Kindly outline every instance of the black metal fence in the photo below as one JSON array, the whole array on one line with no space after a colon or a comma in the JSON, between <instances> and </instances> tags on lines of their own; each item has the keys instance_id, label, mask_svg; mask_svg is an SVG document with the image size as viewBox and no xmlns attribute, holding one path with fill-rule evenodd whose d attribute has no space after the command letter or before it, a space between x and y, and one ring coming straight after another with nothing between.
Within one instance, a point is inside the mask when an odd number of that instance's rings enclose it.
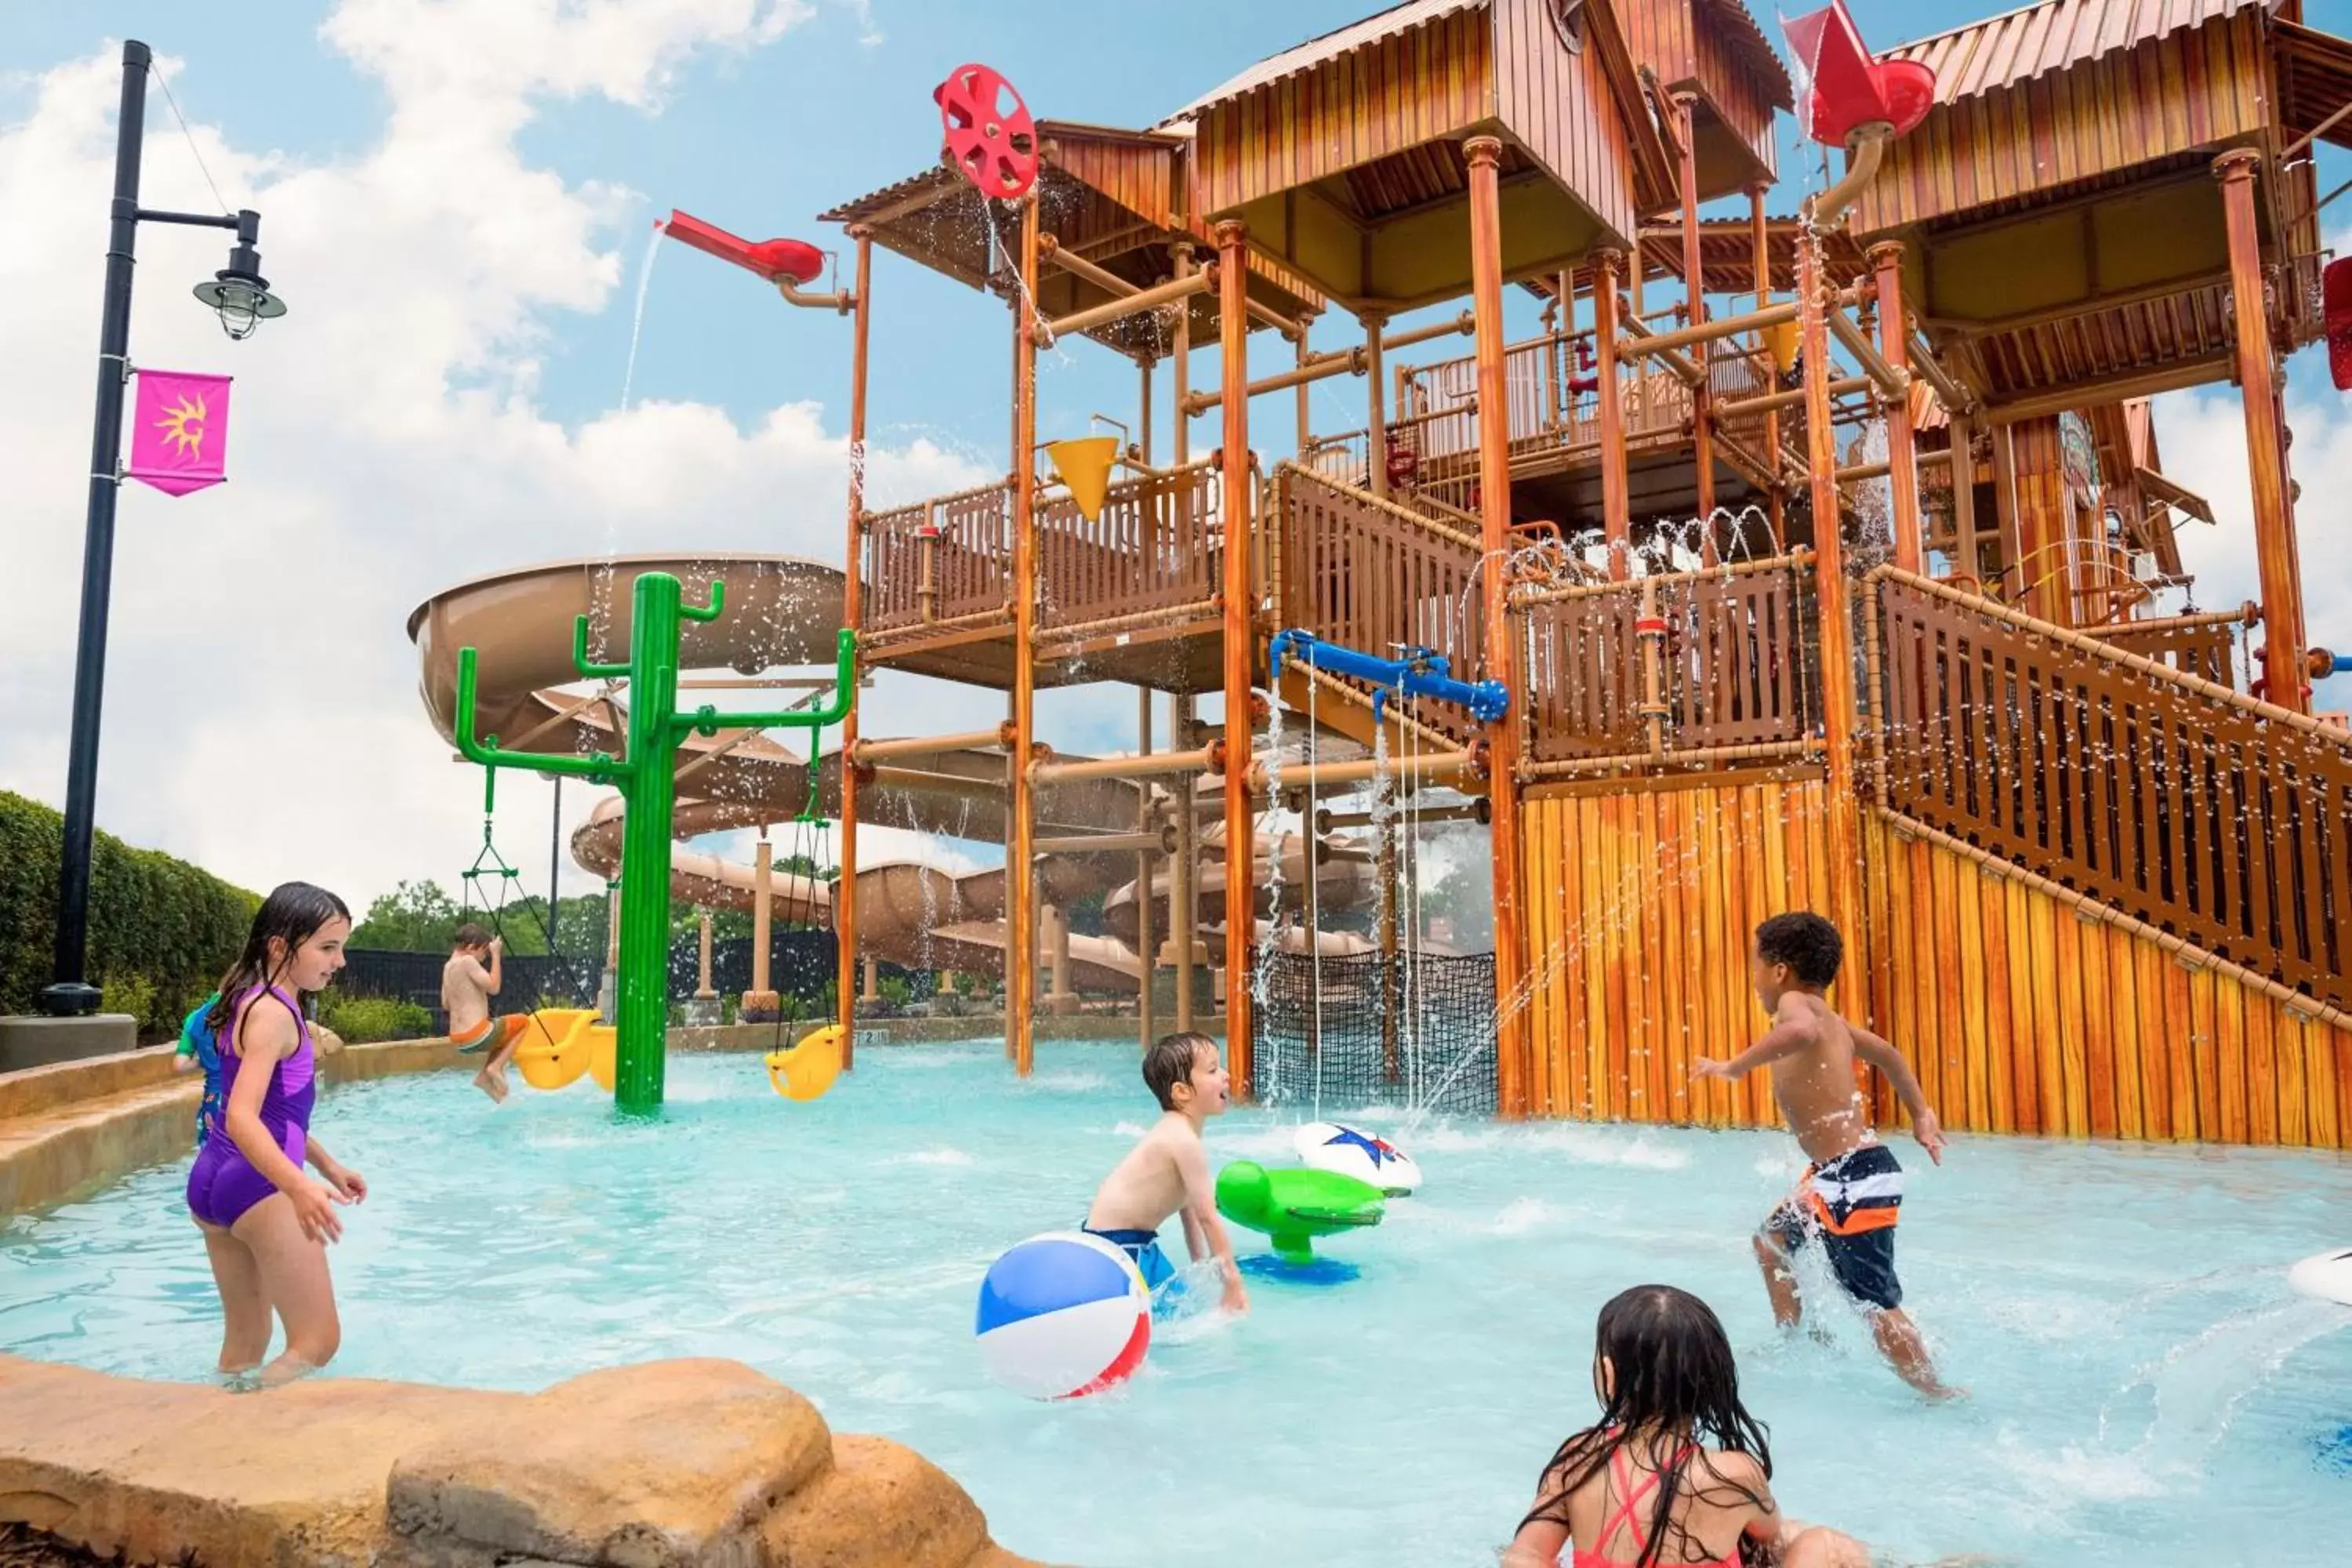
<instances>
[{"instance_id":1,"label":"black metal fence","mask_svg":"<svg viewBox=\"0 0 2352 1568\"><path fill-rule=\"evenodd\" d=\"M446 953L355 950L346 950L346 966L335 982L335 989L351 995L394 998L423 1006L434 1015L436 1030L446 1027L439 995ZM604 963L598 957L507 955L502 961L502 990L496 1005L500 1011L526 1011L539 1005L588 1006L595 1004ZM814 1010L835 975L837 941L831 931L791 930L771 933L770 984L781 996L796 997ZM738 996L751 984L752 940L746 936L713 942L712 984L725 996ZM699 941L690 933L673 942L668 958L669 995L674 1001L692 998L699 984ZM906 981L912 1000L929 996L936 985L936 975L885 963L877 966L880 978Z\"/></svg>"}]
</instances>

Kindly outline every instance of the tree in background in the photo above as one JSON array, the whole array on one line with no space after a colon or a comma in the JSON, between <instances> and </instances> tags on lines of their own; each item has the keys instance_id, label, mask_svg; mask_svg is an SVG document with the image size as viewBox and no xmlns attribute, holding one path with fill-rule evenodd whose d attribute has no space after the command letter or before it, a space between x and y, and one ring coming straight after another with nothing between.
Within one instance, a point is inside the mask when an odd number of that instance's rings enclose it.
<instances>
[{"instance_id":1,"label":"tree in background","mask_svg":"<svg viewBox=\"0 0 2352 1568\"><path fill-rule=\"evenodd\" d=\"M494 922L478 910L468 912L438 882L425 879L401 881L393 892L377 896L352 931L349 945L357 950L446 952L457 926L470 918L488 927ZM556 906L554 932L560 951L572 956L601 954L606 941L606 898L597 894L562 898ZM547 954L546 900L534 895L509 900L497 921L509 952L518 957Z\"/></svg>"}]
</instances>

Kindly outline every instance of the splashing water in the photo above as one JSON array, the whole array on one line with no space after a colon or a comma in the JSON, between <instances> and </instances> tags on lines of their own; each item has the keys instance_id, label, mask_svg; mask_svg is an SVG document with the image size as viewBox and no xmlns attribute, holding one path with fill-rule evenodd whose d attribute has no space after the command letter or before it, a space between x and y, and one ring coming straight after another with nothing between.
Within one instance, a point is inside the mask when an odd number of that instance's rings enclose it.
<instances>
[{"instance_id":1,"label":"splashing water","mask_svg":"<svg viewBox=\"0 0 2352 1568\"><path fill-rule=\"evenodd\" d=\"M638 287L635 298L631 336L618 411L625 415L630 408L635 370L646 312L651 278L666 233L663 222L657 219L654 224L640 267Z\"/></svg>"}]
</instances>

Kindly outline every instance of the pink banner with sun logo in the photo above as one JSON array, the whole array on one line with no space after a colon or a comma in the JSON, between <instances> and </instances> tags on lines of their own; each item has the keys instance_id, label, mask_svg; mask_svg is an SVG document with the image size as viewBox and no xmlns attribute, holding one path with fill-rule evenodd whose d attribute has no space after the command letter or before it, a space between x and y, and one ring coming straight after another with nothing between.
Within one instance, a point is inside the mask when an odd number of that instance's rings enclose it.
<instances>
[{"instance_id":1,"label":"pink banner with sun logo","mask_svg":"<svg viewBox=\"0 0 2352 1568\"><path fill-rule=\"evenodd\" d=\"M173 496L182 495L224 481L231 377L225 375L141 370L138 384L127 474Z\"/></svg>"}]
</instances>

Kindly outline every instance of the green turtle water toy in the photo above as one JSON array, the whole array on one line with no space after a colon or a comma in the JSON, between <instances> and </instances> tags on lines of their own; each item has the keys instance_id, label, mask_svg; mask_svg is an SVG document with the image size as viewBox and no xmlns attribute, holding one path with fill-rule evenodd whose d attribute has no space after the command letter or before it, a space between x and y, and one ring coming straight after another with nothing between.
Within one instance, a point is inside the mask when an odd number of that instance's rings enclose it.
<instances>
[{"instance_id":1,"label":"green turtle water toy","mask_svg":"<svg viewBox=\"0 0 2352 1568\"><path fill-rule=\"evenodd\" d=\"M1344 1173L1310 1169L1269 1170L1252 1161L1234 1161L1219 1172L1214 1197L1218 1212L1228 1220L1267 1235L1278 1258L1293 1264L1313 1262L1312 1238L1379 1224L1383 1216L1383 1194L1377 1186Z\"/></svg>"}]
</instances>

